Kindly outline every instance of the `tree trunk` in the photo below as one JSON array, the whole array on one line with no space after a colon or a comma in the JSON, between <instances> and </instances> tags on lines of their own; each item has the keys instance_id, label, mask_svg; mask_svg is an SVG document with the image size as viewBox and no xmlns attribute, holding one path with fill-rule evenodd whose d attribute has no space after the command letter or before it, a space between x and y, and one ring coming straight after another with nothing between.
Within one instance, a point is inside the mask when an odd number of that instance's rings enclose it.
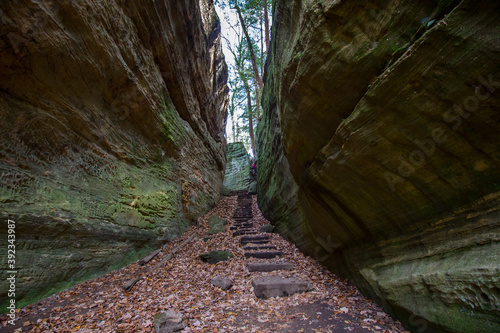
<instances>
[{"instance_id":1,"label":"tree trunk","mask_svg":"<svg viewBox=\"0 0 500 333\"><path fill-rule=\"evenodd\" d=\"M250 134L252 152L254 157L256 156L255 153L255 139L253 129L252 109L250 108L252 107L251 102L250 87L249 89L248 85L244 85L247 89L248 110L249 116L249 136Z\"/></svg>"},{"instance_id":2,"label":"tree trunk","mask_svg":"<svg viewBox=\"0 0 500 333\"><path fill-rule=\"evenodd\" d=\"M248 81L240 67L239 72L240 77L243 82L247 95L248 110L249 124L249 133L251 141L251 146L253 155L255 158L255 139L253 127L253 119L251 97L250 87L248 83Z\"/></svg>"},{"instance_id":3,"label":"tree trunk","mask_svg":"<svg viewBox=\"0 0 500 333\"><path fill-rule=\"evenodd\" d=\"M269 34L269 28L268 11L267 0L263 0L264 4L264 13L265 31L265 37L266 47L266 51L269 52L270 41Z\"/></svg>"},{"instance_id":4,"label":"tree trunk","mask_svg":"<svg viewBox=\"0 0 500 333\"><path fill-rule=\"evenodd\" d=\"M236 139L237 139L236 134L236 130L234 112L235 108L234 103L234 93L231 97L230 114L231 118L232 132L233 138L233 142L237 142Z\"/></svg>"},{"instance_id":5,"label":"tree trunk","mask_svg":"<svg viewBox=\"0 0 500 333\"><path fill-rule=\"evenodd\" d=\"M261 59L260 66L261 64L260 70L260 74L262 78L264 74L263 68L264 62L264 51L263 38L264 40L263 31L263 15L260 15L260 33L261 53Z\"/></svg>"},{"instance_id":6,"label":"tree trunk","mask_svg":"<svg viewBox=\"0 0 500 333\"><path fill-rule=\"evenodd\" d=\"M260 104L259 89L256 83L255 85L256 103L256 111L257 119L261 118L260 117Z\"/></svg>"},{"instance_id":7,"label":"tree trunk","mask_svg":"<svg viewBox=\"0 0 500 333\"><path fill-rule=\"evenodd\" d=\"M238 14L239 18L248 46L251 58L251 61L254 74L256 81L257 82L260 89L263 89L263 83L262 79L259 74L255 55L250 37L247 30L241 11L240 7L236 4L235 7Z\"/></svg>"}]
</instances>

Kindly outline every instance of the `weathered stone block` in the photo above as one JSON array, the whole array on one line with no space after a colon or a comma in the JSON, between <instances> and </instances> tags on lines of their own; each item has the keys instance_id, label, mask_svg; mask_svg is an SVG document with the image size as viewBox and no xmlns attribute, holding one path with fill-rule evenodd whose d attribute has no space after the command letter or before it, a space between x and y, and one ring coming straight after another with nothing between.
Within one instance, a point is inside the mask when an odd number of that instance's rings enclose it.
<instances>
[{"instance_id":1,"label":"weathered stone block","mask_svg":"<svg viewBox=\"0 0 500 333\"><path fill-rule=\"evenodd\" d=\"M259 233L255 231L254 232L251 228L250 230L240 230L233 233L233 237L239 236L242 235L255 235Z\"/></svg>"},{"instance_id":2,"label":"weathered stone block","mask_svg":"<svg viewBox=\"0 0 500 333\"><path fill-rule=\"evenodd\" d=\"M260 229L261 233L262 232L272 233L274 230L274 226L270 224L267 224L263 226Z\"/></svg>"},{"instance_id":3,"label":"weathered stone block","mask_svg":"<svg viewBox=\"0 0 500 333\"><path fill-rule=\"evenodd\" d=\"M211 251L200 255L201 260L210 264L215 264L222 261L225 261L234 256L231 252L225 251L219 251L215 250L217 251Z\"/></svg>"},{"instance_id":4,"label":"weathered stone block","mask_svg":"<svg viewBox=\"0 0 500 333\"><path fill-rule=\"evenodd\" d=\"M267 252L249 252L245 253L245 257L247 258L251 258L270 259L277 257L281 257L283 254L283 252L279 251L271 251Z\"/></svg>"},{"instance_id":5,"label":"weathered stone block","mask_svg":"<svg viewBox=\"0 0 500 333\"><path fill-rule=\"evenodd\" d=\"M216 234L222 232L224 232L224 226L229 223L228 222L228 221L219 217L214 215L209 218L208 222L209 226L209 230L208 233L209 235Z\"/></svg>"},{"instance_id":6,"label":"weathered stone block","mask_svg":"<svg viewBox=\"0 0 500 333\"><path fill-rule=\"evenodd\" d=\"M183 317L182 313L172 310L167 310L166 312L160 313L154 316L155 332L157 333L169 333L179 331L186 327Z\"/></svg>"},{"instance_id":7,"label":"weathered stone block","mask_svg":"<svg viewBox=\"0 0 500 333\"><path fill-rule=\"evenodd\" d=\"M219 275L217 276L212 278L210 282L215 286L216 286L224 290L229 290L233 285L233 281L226 277L221 275Z\"/></svg>"},{"instance_id":8,"label":"weathered stone block","mask_svg":"<svg viewBox=\"0 0 500 333\"><path fill-rule=\"evenodd\" d=\"M294 267L294 265L289 263L282 263L276 262L278 263L248 263L247 267L250 272L268 272L280 270L292 270Z\"/></svg>"},{"instance_id":9,"label":"weathered stone block","mask_svg":"<svg viewBox=\"0 0 500 333\"><path fill-rule=\"evenodd\" d=\"M252 280L252 283L254 290L255 295L259 298L280 297L285 296L289 296L298 293L309 291L313 288L312 284L306 281L293 278L284 278L276 276L269 276L265 277L257 277Z\"/></svg>"},{"instance_id":10,"label":"weathered stone block","mask_svg":"<svg viewBox=\"0 0 500 333\"><path fill-rule=\"evenodd\" d=\"M233 191L247 190L250 183L250 162L248 154L242 142L237 142L227 144L227 156L226 169L223 182L223 193L226 195Z\"/></svg>"}]
</instances>

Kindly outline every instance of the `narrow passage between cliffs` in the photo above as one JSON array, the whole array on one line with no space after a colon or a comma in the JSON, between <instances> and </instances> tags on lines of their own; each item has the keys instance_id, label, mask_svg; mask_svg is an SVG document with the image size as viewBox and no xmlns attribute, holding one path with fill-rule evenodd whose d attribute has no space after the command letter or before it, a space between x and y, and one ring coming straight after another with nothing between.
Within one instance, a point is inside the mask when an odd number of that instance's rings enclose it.
<instances>
[{"instance_id":1,"label":"narrow passage between cliffs","mask_svg":"<svg viewBox=\"0 0 500 333\"><path fill-rule=\"evenodd\" d=\"M256 197L241 193L237 195L223 197L216 207L198 220L198 225L192 227L180 238L166 245L155 255L98 278L84 282L20 310L21 320L4 332L45 332L56 331L79 332L168 332L174 330L185 332L406 332L399 322L395 321L373 302L365 297L354 287L334 275L313 258L305 256L293 245L274 232L258 208ZM140 276L132 289L124 290L124 283Z\"/></svg>"}]
</instances>

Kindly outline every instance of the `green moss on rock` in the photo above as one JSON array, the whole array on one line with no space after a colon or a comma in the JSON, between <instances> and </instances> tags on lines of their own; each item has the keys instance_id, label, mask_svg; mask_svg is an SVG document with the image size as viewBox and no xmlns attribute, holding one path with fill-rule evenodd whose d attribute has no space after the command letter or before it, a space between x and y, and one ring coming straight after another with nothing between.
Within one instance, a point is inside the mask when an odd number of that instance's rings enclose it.
<instances>
[{"instance_id":1,"label":"green moss on rock","mask_svg":"<svg viewBox=\"0 0 500 333\"><path fill-rule=\"evenodd\" d=\"M225 251L215 250L217 251L212 251L205 253L201 254L200 257L201 260L210 264L215 264L219 262L228 260L229 258L233 258L234 256L231 252Z\"/></svg>"},{"instance_id":2,"label":"green moss on rock","mask_svg":"<svg viewBox=\"0 0 500 333\"><path fill-rule=\"evenodd\" d=\"M208 222L209 226L208 234L211 235L216 234L222 232L224 232L224 226L228 224L228 221L217 216L214 215L209 218Z\"/></svg>"},{"instance_id":3,"label":"green moss on rock","mask_svg":"<svg viewBox=\"0 0 500 333\"><path fill-rule=\"evenodd\" d=\"M226 195L234 191L247 190L250 183L250 162L248 154L242 142L235 143L229 143L227 150L227 158L225 174L223 184L223 193Z\"/></svg>"}]
</instances>

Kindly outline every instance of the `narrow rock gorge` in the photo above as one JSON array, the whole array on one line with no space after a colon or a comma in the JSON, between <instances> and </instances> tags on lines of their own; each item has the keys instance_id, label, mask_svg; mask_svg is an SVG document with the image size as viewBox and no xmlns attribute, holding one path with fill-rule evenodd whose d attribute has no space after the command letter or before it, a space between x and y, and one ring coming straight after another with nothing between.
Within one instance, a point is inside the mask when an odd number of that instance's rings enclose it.
<instances>
[{"instance_id":1,"label":"narrow rock gorge","mask_svg":"<svg viewBox=\"0 0 500 333\"><path fill-rule=\"evenodd\" d=\"M240 193L238 198L224 198L211 214L219 213L219 222L231 218L233 224L219 223L205 232L211 211L222 195L237 191L255 192L255 175L243 143L226 144L225 130L229 98L228 71L222 50L221 24L213 0L4 1L0 2L0 219L0 258L4 264L0 278L0 306L4 313L13 298L17 309L67 287L128 264L169 242L171 248L191 225L191 251L175 269L176 275L197 270L202 275L187 274L196 284L170 289L179 312L195 309L203 319L187 318L199 331L207 316L202 303L187 303L177 289L193 293L207 287L201 278L217 271L202 267L195 249L233 250L235 260L248 259L293 258L296 269L282 274L301 274L299 267L317 267L307 277L321 279L321 285L348 286L330 272L349 280L413 332L500 332L500 22L500 1L438 1L274 0L272 14L272 37L266 60L263 91L256 59L240 59L237 67L246 92L237 104L247 108L248 129L255 128L259 110L251 99L262 100L262 116L257 123L257 200L264 219L251 195ZM352 287L330 289L328 315L340 321L345 314L381 332L376 320L362 316L386 317L379 307L355 312L341 303L340 297L373 305ZM245 315L253 321L255 303L248 279L250 270L240 261L237 268L239 278L228 297L240 300ZM155 288L178 278L169 271L141 271L136 266L127 271L140 293L153 290L146 283L151 276L168 275L166 280L155 280ZM156 288L144 313L108 323L110 328L141 316L151 329L153 315L168 306L153 297L171 297ZM241 26L247 21L251 35L241 39L238 49L245 57L257 29L248 14L257 2L247 2L237 9ZM303 257L299 250L267 231L275 230L316 261ZM224 297L206 296L208 310ZM222 320L234 321L227 314L229 307L218 307ZM122 301L134 308L140 297ZM265 57L261 26L260 57ZM107 295L114 293L114 285L106 285ZM163 252L161 264L173 257ZM254 291L264 286L258 278ZM15 243L15 256L7 251ZM235 2L224 2L229 11ZM287 263L275 262L273 270ZM286 313L285 307L272 310Z\"/></svg>"},{"instance_id":2,"label":"narrow rock gorge","mask_svg":"<svg viewBox=\"0 0 500 333\"><path fill-rule=\"evenodd\" d=\"M348 278L415 332L489 332L500 331L500 136L500 4L496 1L300 1L277 0L274 5L271 50L267 60L263 102L264 114L258 129L258 197L260 209L282 234L341 276Z\"/></svg>"},{"instance_id":3,"label":"narrow rock gorge","mask_svg":"<svg viewBox=\"0 0 500 333\"><path fill-rule=\"evenodd\" d=\"M17 279L16 298L18 307L80 280L128 263L161 244L176 238L194 221L217 203L221 192L225 166L225 136L227 93L227 69L221 47L220 23L211 0L163 1L125 0L99 1L22 1L1 1L0 6L0 194L2 226L0 240L2 250L7 248L7 219L15 221ZM3 270L0 285L0 305L5 312L8 284ZM3 263L7 262L5 249L1 254Z\"/></svg>"}]
</instances>

